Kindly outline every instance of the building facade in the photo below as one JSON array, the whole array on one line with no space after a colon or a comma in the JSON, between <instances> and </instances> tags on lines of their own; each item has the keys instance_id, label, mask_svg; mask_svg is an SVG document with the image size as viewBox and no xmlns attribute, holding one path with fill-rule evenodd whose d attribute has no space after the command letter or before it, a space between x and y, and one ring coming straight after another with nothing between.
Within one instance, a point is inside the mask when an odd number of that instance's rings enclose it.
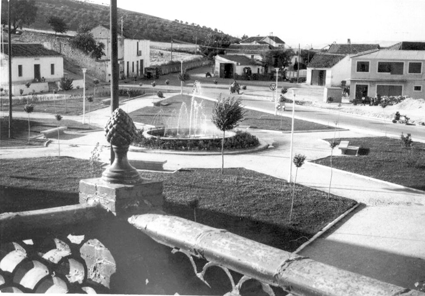
<instances>
[{"instance_id":1,"label":"building facade","mask_svg":"<svg viewBox=\"0 0 425 296\"><path fill-rule=\"evenodd\" d=\"M55 82L61 79L64 74L64 69L63 56L55 51L47 49L41 44L17 44L12 44L12 79L13 85L12 94L17 95L15 89L22 90L23 94L33 92L48 91L48 82ZM1 84L4 89L8 89L9 71L8 61L9 57L8 47L6 43L5 46L1 48Z\"/></svg>"},{"instance_id":2,"label":"building facade","mask_svg":"<svg viewBox=\"0 0 425 296\"><path fill-rule=\"evenodd\" d=\"M352 57L351 66L351 73L350 84L351 88L350 99L360 98L365 95L375 97L378 95L385 96L397 96L402 95L414 98L424 98L425 77L424 73L425 51L403 50L380 50L375 52L359 54Z\"/></svg>"}]
</instances>

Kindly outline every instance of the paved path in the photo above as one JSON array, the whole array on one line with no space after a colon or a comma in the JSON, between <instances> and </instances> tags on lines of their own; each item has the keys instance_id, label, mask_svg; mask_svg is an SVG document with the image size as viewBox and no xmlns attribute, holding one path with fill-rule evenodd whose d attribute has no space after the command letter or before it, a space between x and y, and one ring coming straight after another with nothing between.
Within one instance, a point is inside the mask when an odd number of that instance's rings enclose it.
<instances>
[{"instance_id":1,"label":"paved path","mask_svg":"<svg viewBox=\"0 0 425 296\"><path fill-rule=\"evenodd\" d=\"M334 170L331 193L356 200L364 204L354 213L331 229L326 235L302 250L301 254L322 262L412 289L415 282L425 279L425 198L425 193L409 190L399 186L370 179L360 176ZM288 180L290 162L289 155L290 134L286 133L249 130L275 147L265 151L253 154L227 155L224 162L226 167L243 167ZM166 160L165 169L172 170L185 167L221 167L221 156L188 156L129 152L128 159L153 160ZM69 134L61 140L61 154L84 159L88 159L92 150L97 142L107 145L102 132ZM320 139L332 137L334 132L319 132L315 133L297 133L294 139L294 152L305 154L309 160L325 157L330 153L328 145ZM298 172L297 182L304 185L324 191L328 190L330 175L330 168L307 163ZM34 149L1 149L0 158L9 158L57 155L57 143L56 139L49 147ZM125 102L121 107L128 112L151 105L156 96L149 96ZM96 123L100 126L104 125L109 115L109 108L93 111L88 115L92 123ZM361 137L367 134L350 131L345 131L340 133L340 137ZM109 149L105 149L101 157L106 162L109 157ZM250 98L263 109L270 108L263 101L257 102ZM31 117L46 116L35 112ZM68 118L81 120L80 116ZM15 116L21 115L16 111Z\"/></svg>"}]
</instances>

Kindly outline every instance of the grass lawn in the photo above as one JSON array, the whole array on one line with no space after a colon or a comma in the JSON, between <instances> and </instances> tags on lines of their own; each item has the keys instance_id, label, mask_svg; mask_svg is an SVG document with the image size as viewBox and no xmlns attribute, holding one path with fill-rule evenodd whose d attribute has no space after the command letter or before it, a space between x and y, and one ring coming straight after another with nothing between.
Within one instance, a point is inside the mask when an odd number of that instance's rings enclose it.
<instances>
[{"instance_id":1,"label":"grass lawn","mask_svg":"<svg viewBox=\"0 0 425 296\"><path fill-rule=\"evenodd\" d=\"M224 175L220 175L220 169L189 169L172 174L148 172L141 173L143 178L164 181L164 193L166 200L164 208L168 213L193 220L195 215L191 204L196 198L200 201L196 211L197 221L217 228L222 228L251 239L289 251L293 251L334 219L354 205L355 201L335 196L327 200L327 194L297 184L292 224L288 222L288 218L291 200L291 189L285 181L249 170L238 168L236 169L226 169ZM64 157L51 157L49 158L19 159L7 159L2 161L2 169L0 177L0 212L18 211L78 203L78 180L93 177L88 160L75 159ZM95 174L100 177L100 171Z\"/></svg>"},{"instance_id":2,"label":"grass lawn","mask_svg":"<svg viewBox=\"0 0 425 296\"><path fill-rule=\"evenodd\" d=\"M344 138L339 140L346 140L350 141L350 145L357 146L370 150L366 155L361 155L357 157L351 156L340 156L338 155L333 157L333 167L339 169L382 180L417 189L425 190L425 144L421 143L414 143L411 150L402 148L401 144L401 140L384 137L371 137L367 138ZM314 162L323 165L330 166L330 157L314 161ZM335 148L335 153L337 153L338 148ZM330 143L333 139L327 139Z\"/></svg>"},{"instance_id":3,"label":"grass lawn","mask_svg":"<svg viewBox=\"0 0 425 296\"><path fill-rule=\"evenodd\" d=\"M183 103L185 103L188 110L190 110L191 96L185 95L177 95L161 101L163 103L169 103L169 106L157 106L145 107L130 113L130 115L135 122L141 122L146 124L159 125L165 125L170 118L176 114L178 114ZM276 130L287 131L291 131L291 118L280 116L274 116L274 115L252 110L246 110L245 118L240 125L248 125L260 129ZM295 119L294 127L296 131L323 130L333 130L335 128L302 120ZM202 100L198 98L195 102L199 103L202 101L204 105L203 112L211 117L214 102L207 100Z\"/></svg>"},{"instance_id":4,"label":"grass lawn","mask_svg":"<svg viewBox=\"0 0 425 296\"><path fill-rule=\"evenodd\" d=\"M28 145L28 121L25 119L13 119L12 124L12 139L8 139L8 128L9 124L7 119L1 117L0 122L0 147L14 147L19 146L23 147L26 146L29 148L36 146L43 146L45 139L35 139L33 137ZM59 124L52 114L52 119L30 119L30 137L39 136L41 131L56 127ZM59 123L60 126L66 126L70 129L85 130L98 130L99 128L89 125L84 125L80 122L74 121L75 120L62 119Z\"/></svg>"}]
</instances>

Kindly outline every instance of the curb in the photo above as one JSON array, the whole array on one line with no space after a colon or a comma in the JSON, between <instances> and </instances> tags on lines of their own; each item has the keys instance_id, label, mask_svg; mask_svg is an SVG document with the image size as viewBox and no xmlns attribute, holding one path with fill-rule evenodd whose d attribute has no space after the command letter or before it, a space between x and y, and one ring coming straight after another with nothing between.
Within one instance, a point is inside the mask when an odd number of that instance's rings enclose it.
<instances>
[{"instance_id":1,"label":"curb","mask_svg":"<svg viewBox=\"0 0 425 296\"><path fill-rule=\"evenodd\" d=\"M366 179L366 180L378 182L388 185L401 188L407 190L413 191L425 195L425 191L418 189L405 186L399 184L393 183L386 181L358 174L350 172L335 168L332 168L332 170L334 170L338 172L347 174L352 176L359 177ZM306 161L310 164L321 167L326 167L330 169L330 167L314 163L310 161Z\"/></svg>"},{"instance_id":2,"label":"curb","mask_svg":"<svg viewBox=\"0 0 425 296\"><path fill-rule=\"evenodd\" d=\"M298 254L301 251L306 247L312 243L327 231L353 211L362 203L356 203L356 204L331 222L306 242L303 244L296 250L292 253Z\"/></svg>"},{"instance_id":3,"label":"curb","mask_svg":"<svg viewBox=\"0 0 425 296\"><path fill-rule=\"evenodd\" d=\"M143 153L166 154L183 155L204 156L217 155L221 155L221 151L210 151L212 152L204 151L197 152L193 151L182 151L166 150L152 149L148 149L130 145L129 151L134 152ZM224 152L225 155L230 155L245 154L258 152L263 151L269 148L269 144L265 143L260 140L260 145L256 147L251 149L241 150L237 150Z\"/></svg>"}]
</instances>

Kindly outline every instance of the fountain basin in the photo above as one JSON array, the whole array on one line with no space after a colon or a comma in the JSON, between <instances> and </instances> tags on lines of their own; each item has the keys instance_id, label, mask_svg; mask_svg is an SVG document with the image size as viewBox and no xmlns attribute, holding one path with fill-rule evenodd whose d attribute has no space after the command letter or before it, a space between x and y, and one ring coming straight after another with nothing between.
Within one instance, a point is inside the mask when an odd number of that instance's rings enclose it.
<instances>
[{"instance_id":1,"label":"fountain basin","mask_svg":"<svg viewBox=\"0 0 425 296\"><path fill-rule=\"evenodd\" d=\"M184 140L189 141L216 139L221 139L223 135L222 131L216 130L218 131L213 131L207 134L199 134L189 135L189 129L175 128L155 128L143 132L143 136L148 139L154 138L156 139L160 139L164 141L170 140ZM233 137L237 134L232 131L226 131L225 138L229 138Z\"/></svg>"}]
</instances>

